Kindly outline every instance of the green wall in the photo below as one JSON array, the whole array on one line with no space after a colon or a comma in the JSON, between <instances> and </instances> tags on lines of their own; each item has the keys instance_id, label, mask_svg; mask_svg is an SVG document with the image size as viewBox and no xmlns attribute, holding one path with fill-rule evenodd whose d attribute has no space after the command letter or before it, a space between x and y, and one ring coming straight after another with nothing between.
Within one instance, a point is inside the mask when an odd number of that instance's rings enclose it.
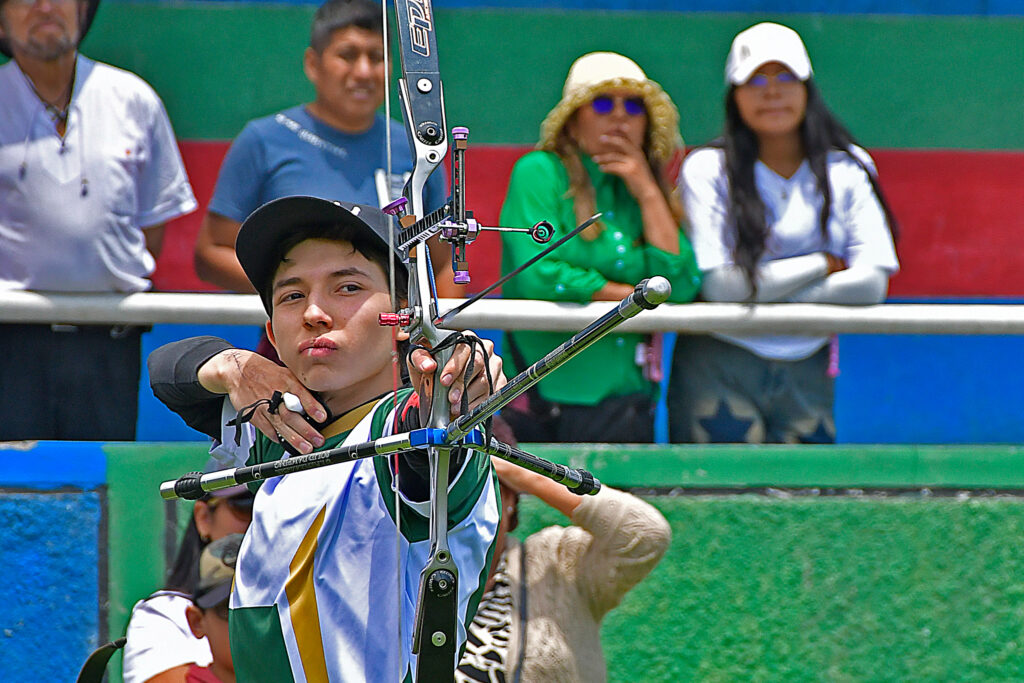
<instances>
[{"instance_id":1,"label":"green wall","mask_svg":"<svg viewBox=\"0 0 1024 683\"><path fill-rule=\"evenodd\" d=\"M538 455L592 469L602 481L636 490L663 512L673 528L673 541L665 558L606 620L602 635L611 681L680 681L1015 680L1024 676L1024 560L1019 546L1024 529L1024 450L1010 446L852 446L816 447L660 446L624 448L606 445L536 446L530 449ZM106 446L109 508L109 619L111 636L122 633L132 604L161 585L167 544L177 529L157 491L160 482L201 466L207 455L203 444L128 444ZM529 497L522 502L520 535L565 519ZM110 666L119 681L120 657ZM769 487L770 496L747 493Z\"/></svg>"},{"instance_id":2,"label":"green wall","mask_svg":"<svg viewBox=\"0 0 1024 683\"><path fill-rule=\"evenodd\" d=\"M1020 500L935 498L919 496L888 498L772 497L744 495L725 497L649 497L670 522L675 536L665 559L607 618L601 635L611 681L975 681L1020 680L1024 674L1024 562L1019 543L1024 527L1024 506ZM558 521L558 515L533 501L522 511L530 530Z\"/></svg>"},{"instance_id":3,"label":"green wall","mask_svg":"<svg viewBox=\"0 0 1024 683\"><path fill-rule=\"evenodd\" d=\"M790 24L805 37L825 99L868 147L978 149L1024 149L1024 78L1024 50L1020 49L1024 18L708 14L494 10L439 10L436 15L442 74L445 82L449 125L468 125L475 144L533 144L542 117L556 102L570 62L585 51L608 49L628 53L665 87L681 110L683 136L693 145L713 137L720 128L723 61L733 34L757 20L774 19ZM310 99L312 90L300 71L313 7L276 5L104 3L84 47L85 53L140 73L163 95L180 139L231 139L247 120Z\"/></svg>"},{"instance_id":4,"label":"green wall","mask_svg":"<svg viewBox=\"0 0 1024 683\"><path fill-rule=\"evenodd\" d=\"M207 461L208 447L204 444L175 444L107 444L108 518L109 535L107 549L109 589L108 622L110 639L124 634L133 605L164 585L166 568L177 544L179 519L187 520L192 504L182 502L168 503L159 496L159 486L163 481L176 478L189 471L201 470ZM120 681L121 657L116 655L109 666L112 681Z\"/></svg>"}]
</instances>

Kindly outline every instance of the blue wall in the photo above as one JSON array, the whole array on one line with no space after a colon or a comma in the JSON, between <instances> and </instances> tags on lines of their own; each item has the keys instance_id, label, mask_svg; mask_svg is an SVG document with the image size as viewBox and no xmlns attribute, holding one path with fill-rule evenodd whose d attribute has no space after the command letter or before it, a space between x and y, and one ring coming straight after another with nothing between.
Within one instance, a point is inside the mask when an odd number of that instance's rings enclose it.
<instances>
[{"instance_id":1,"label":"blue wall","mask_svg":"<svg viewBox=\"0 0 1024 683\"><path fill-rule=\"evenodd\" d=\"M100 445L51 442L34 447L28 459L24 449L0 448L0 519L5 520L0 533L0 567L3 573L0 600L5 607L0 611L0 681L73 681L86 657L96 645L96 635L105 631L105 615L101 614L105 586L100 590L106 574L103 531L105 521L103 484L105 476L105 461Z\"/></svg>"},{"instance_id":2,"label":"blue wall","mask_svg":"<svg viewBox=\"0 0 1024 683\"><path fill-rule=\"evenodd\" d=\"M847 335L840 338L840 374L836 383L836 419L838 440L848 443L1024 443L1024 391L1024 375L1021 364L1023 339L1015 336L899 336Z\"/></svg>"},{"instance_id":3,"label":"blue wall","mask_svg":"<svg viewBox=\"0 0 1024 683\"><path fill-rule=\"evenodd\" d=\"M260 328L247 326L211 325L207 326L193 325L159 324L142 337L142 351L143 363L139 397L139 411L136 437L137 441L189 441L206 440L205 436L185 425L180 418L162 405L153 395L145 362L151 352L164 344L193 336L210 335L222 338L239 348L254 349L259 341Z\"/></svg>"},{"instance_id":4,"label":"blue wall","mask_svg":"<svg viewBox=\"0 0 1024 683\"><path fill-rule=\"evenodd\" d=\"M977 336L843 335L840 340L840 374L836 382L836 423L838 440L843 443L1024 443L1024 391L1024 369L1019 360L1024 339L1016 336ZM198 441L206 438L188 427L153 397L145 367L140 388L138 441ZM164 343L204 333L221 337L242 348L255 348L260 331L255 327L158 325L143 338L143 356ZM656 433L659 442L667 441L664 410L661 406ZM500 354L500 332L482 329L480 335L494 340ZM665 357L672 351L668 344Z\"/></svg>"}]
</instances>

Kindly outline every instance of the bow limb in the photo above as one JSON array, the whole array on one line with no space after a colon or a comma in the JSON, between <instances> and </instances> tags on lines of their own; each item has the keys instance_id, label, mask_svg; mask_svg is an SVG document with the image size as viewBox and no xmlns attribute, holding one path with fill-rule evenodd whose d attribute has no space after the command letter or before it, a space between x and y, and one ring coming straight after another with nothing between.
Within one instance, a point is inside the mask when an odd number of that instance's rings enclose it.
<instances>
[{"instance_id":1,"label":"bow limb","mask_svg":"<svg viewBox=\"0 0 1024 683\"><path fill-rule=\"evenodd\" d=\"M425 215L424 190L428 177L446 156L448 145L442 86L438 65L431 0L395 0L401 60L401 76L398 87L410 148L414 154L413 171L403 191L410 213L402 222L405 227ZM447 495L451 447L431 446L428 450L430 470L430 555L420 577L412 650L417 657L414 681L453 681L457 654L458 572L449 549L447 537L448 502ZM437 329L434 323L437 317L437 298L429 254L425 241L410 245L408 255L409 274L408 309L411 321L407 329L412 340L434 347L452 333ZM432 382L429 427L446 428L450 415L448 389L440 383L441 372L452 352L447 350L436 357L437 369Z\"/></svg>"}]
</instances>

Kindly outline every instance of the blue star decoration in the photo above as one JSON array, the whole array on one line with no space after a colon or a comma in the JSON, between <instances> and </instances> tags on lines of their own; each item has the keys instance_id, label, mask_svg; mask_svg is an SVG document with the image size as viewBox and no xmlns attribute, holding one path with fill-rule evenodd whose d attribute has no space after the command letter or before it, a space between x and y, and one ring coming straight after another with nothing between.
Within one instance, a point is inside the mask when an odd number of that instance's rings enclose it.
<instances>
[{"instance_id":1,"label":"blue star decoration","mask_svg":"<svg viewBox=\"0 0 1024 683\"><path fill-rule=\"evenodd\" d=\"M716 413L712 416L704 418L698 418L698 422L707 434L709 443L743 443L747 441L747 434L754 420L750 419L740 418L734 415L727 401L720 399Z\"/></svg>"}]
</instances>

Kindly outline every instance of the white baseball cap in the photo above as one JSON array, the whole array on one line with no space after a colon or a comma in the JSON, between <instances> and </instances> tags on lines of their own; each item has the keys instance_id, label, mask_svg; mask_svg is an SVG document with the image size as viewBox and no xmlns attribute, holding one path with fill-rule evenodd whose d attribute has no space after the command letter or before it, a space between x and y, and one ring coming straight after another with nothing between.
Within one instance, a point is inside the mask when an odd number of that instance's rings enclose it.
<instances>
[{"instance_id":1,"label":"white baseball cap","mask_svg":"<svg viewBox=\"0 0 1024 683\"><path fill-rule=\"evenodd\" d=\"M790 28L776 23L764 22L751 27L741 32L734 38L728 57L725 70L726 84L740 85L746 82L760 66L770 62L780 62L802 81L806 81L813 73L809 56L799 34Z\"/></svg>"}]
</instances>

